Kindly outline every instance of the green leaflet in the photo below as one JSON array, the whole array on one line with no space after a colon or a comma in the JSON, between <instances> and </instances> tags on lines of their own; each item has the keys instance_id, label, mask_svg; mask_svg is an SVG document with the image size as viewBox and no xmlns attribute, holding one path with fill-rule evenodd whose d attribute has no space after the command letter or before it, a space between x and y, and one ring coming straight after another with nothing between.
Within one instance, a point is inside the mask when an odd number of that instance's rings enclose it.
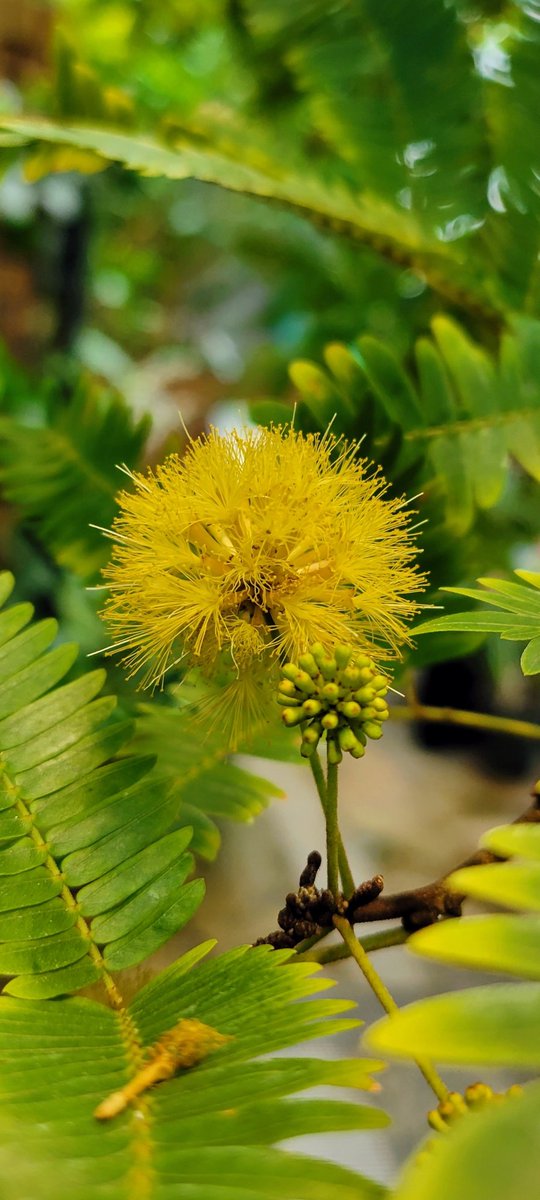
<instances>
[{"instance_id":1,"label":"green leaflet","mask_svg":"<svg viewBox=\"0 0 540 1200\"><path fill-rule=\"evenodd\" d=\"M247 1200L288 1196L292 1200L325 1200L329 1193L338 1200L382 1200L384 1188L339 1167L272 1149L272 1143L305 1133L337 1129L361 1130L386 1124L386 1116L375 1108L343 1101L291 1099L291 1095L322 1084L371 1089L371 1072L382 1064L360 1059L340 1061L268 1056L288 1046L357 1024L340 1015L350 1007L347 1001L310 1000L310 996L328 983L314 978L314 964L286 964L290 954L245 947L194 966L210 947L208 943L188 953L140 991L127 1013L117 1013L90 1000L68 999L50 1005L0 998L0 1051L5 1068L0 1079L0 1159L12 1141L15 1128L25 1142L25 1152L10 1169L10 1185L15 1195L30 1186L33 1200L50 1200L48 1163L55 1162L55 1200L91 1200L97 1186L104 1200L130 1200L143 1180L149 1200L165 1196L220 1200L237 1196ZM111 1121L96 1122L93 1109L109 1094L123 1087L139 1068L144 1049L188 1015L208 1023L231 1039L193 1068L145 1092L136 1105ZM265 1043L265 1059L260 1058L261 1034Z\"/></svg>"},{"instance_id":2,"label":"green leaflet","mask_svg":"<svg viewBox=\"0 0 540 1200\"><path fill-rule=\"evenodd\" d=\"M487 603L499 611L477 610L451 614L423 622L414 629L414 635L442 631L475 631L489 633L499 633L504 640L528 640L528 644L521 657L521 667L525 675L537 674L540 670L540 576L531 572L515 571L516 575L527 581L531 586L493 578L479 578L479 582L485 590L450 587L442 590Z\"/></svg>"},{"instance_id":3,"label":"green leaflet","mask_svg":"<svg viewBox=\"0 0 540 1200\"><path fill-rule=\"evenodd\" d=\"M132 894L134 884L140 887L157 876L159 872L173 862L184 862L188 868L190 864L190 856L178 857L190 842L189 829L184 828L173 832L160 839L134 856L126 863L79 890L77 900L83 914L93 916L106 911Z\"/></svg>"},{"instance_id":4,"label":"green leaflet","mask_svg":"<svg viewBox=\"0 0 540 1200\"><path fill-rule=\"evenodd\" d=\"M540 916L483 915L469 918L465 921L451 922L448 926L434 925L423 930L410 946L413 951L445 962L499 972L505 972L532 979L540 979Z\"/></svg>"},{"instance_id":5,"label":"green leaflet","mask_svg":"<svg viewBox=\"0 0 540 1200\"><path fill-rule=\"evenodd\" d=\"M386 1018L372 1026L364 1038L364 1043L371 1052L407 1058L422 1056L446 1063L492 1066L540 1067L539 1015L540 1003L540 983L521 983L512 985L496 984L434 997L405 1007L391 1021Z\"/></svg>"},{"instance_id":6,"label":"green leaflet","mask_svg":"<svg viewBox=\"0 0 540 1200\"><path fill-rule=\"evenodd\" d=\"M484 866L465 868L453 873L449 878L450 885L457 891L465 891L468 895L513 909L540 911L540 863L495 863Z\"/></svg>"},{"instance_id":7,"label":"green leaflet","mask_svg":"<svg viewBox=\"0 0 540 1200\"><path fill-rule=\"evenodd\" d=\"M115 761L113 757L124 746L132 725L114 718L114 699L96 699L105 675L101 671L54 689L75 658L75 647L65 646L47 650L56 634L56 622L48 620L22 628L31 618L31 607L19 605L11 622L8 613L0 615L0 714L0 971L13 977L5 989L14 995L43 999L78 989L106 975L107 970L135 964L150 954L187 922L202 900L204 881L185 882L194 862L185 852L190 831L169 832L174 826L177 804L162 780L150 772L155 759L131 756ZM88 913L71 890L81 883L91 885ZM0 594L8 597L11 577L1 575Z\"/></svg>"},{"instance_id":8,"label":"green leaflet","mask_svg":"<svg viewBox=\"0 0 540 1200\"><path fill-rule=\"evenodd\" d=\"M540 859L540 825L534 824L518 824L496 827L482 835L481 844L494 852L503 856L518 856L535 860Z\"/></svg>"}]
</instances>

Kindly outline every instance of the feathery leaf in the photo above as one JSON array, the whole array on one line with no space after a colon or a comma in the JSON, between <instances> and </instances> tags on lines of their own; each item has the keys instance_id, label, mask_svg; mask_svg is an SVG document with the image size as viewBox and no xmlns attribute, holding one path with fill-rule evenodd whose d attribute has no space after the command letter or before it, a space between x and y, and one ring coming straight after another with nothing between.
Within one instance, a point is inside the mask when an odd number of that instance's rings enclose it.
<instances>
[{"instance_id":1,"label":"feathery leaf","mask_svg":"<svg viewBox=\"0 0 540 1200\"><path fill-rule=\"evenodd\" d=\"M70 400L48 405L48 423L41 427L28 426L10 417L0 417L0 482L6 499L18 506L24 521L29 522L46 548L60 564L76 572L84 579L92 578L108 557L108 546L101 533L90 524L109 527L116 512L115 497L119 484L118 464L136 465L149 428L147 417L134 424L127 408L119 397L88 381L81 381Z\"/></svg>"},{"instance_id":2,"label":"feathery leaf","mask_svg":"<svg viewBox=\"0 0 540 1200\"><path fill-rule=\"evenodd\" d=\"M149 773L154 759L140 756L114 760L132 730L131 723L114 718L114 697L97 698L105 677L99 670L56 688L75 658L76 647L66 645L47 651L56 634L56 621L46 620L21 628L32 616L31 606L20 605L0 615L0 959L2 972L15 977L5 986L11 994L36 998L68 993L99 979L114 992L110 971L140 962L187 922L202 900L203 880L185 882L194 864L187 851L191 830L174 830L177 802L166 782ZM0 575L0 593L7 599L11 576Z\"/></svg>"},{"instance_id":3,"label":"feathery leaf","mask_svg":"<svg viewBox=\"0 0 540 1200\"><path fill-rule=\"evenodd\" d=\"M339 1101L291 1099L292 1094L323 1084L372 1090L371 1072L382 1065L368 1060L329 1061L310 1058L267 1057L291 1045L358 1024L340 1015L351 1007L349 1002L311 999L328 981L313 979L313 964L288 963L288 953L243 947L194 967L211 943L195 948L141 990L129 1008L116 1012L88 1000L70 999L44 1005L3 997L0 1001L0 1046L6 1067L0 1082L0 1139L2 1159L15 1132L25 1145L25 1155L10 1167L10 1187L30 1187L33 1200L49 1200L49 1164L54 1161L55 1196L62 1200L76 1194L79 1200L91 1200L97 1187L104 1200L131 1200L136 1195L204 1200L325 1199L330 1193L338 1200L382 1200L385 1188L340 1167L271 1149L273 1143L303 1134L335 1129L363 1130L387 1124L384 1114L371 1107ZM109 1093L121 1091L142 1067L149 1049L182 1019L199 1020L229 1039L194 1066L143 1092L120 1116L98 1123L93 1113Z\"/></svg>"},{"instance_id":4,"label":"feathery leaf","mask_svg":"<svg viewBox=\"0 0 540 1200\"><path fill-rule=\"evenodd\" d=\"M540 589L540 575L530 572L514 572L533 586L528 586L494 578L479 578L479 582L485 590L449 587L442 590L476 600L480 600L494 607L496 612L477 610L450 614L423 622L414 629L415 635L440 631L474 631L488 633L499 633L503 640L529 641L521 657L521 665L524 675L532 675L540 672Z\"/></svg>"}]
</instances>

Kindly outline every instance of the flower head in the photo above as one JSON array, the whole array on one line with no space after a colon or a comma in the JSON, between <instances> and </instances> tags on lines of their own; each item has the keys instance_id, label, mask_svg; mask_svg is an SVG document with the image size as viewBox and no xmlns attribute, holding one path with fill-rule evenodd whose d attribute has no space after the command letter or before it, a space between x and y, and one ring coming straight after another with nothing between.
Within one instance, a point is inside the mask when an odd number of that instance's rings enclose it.
<instances>
[{"instance_id":1,"label":"flower head","mask_svg":"<svg viewBox=\"0 0 540 1200\"><path fill-rule=\"evenodd\" d=\"M408 639L407 622L419 608L410 595L425 584L415 562L416 552L402 501L387 498L385 481L358 459L358 446L330 435L302 434L289 429L269 428L222 435L215 431L190 443L185 457L171 456L154 473L134 474L135 492L120 494L120 511L110 534L115 543L111 563L105 571L111 593L103 614L117 639L111 650L120 652L131 673L143 670L143 687L160 682L170 665L199 666L210 679L228 667L229 684L225 691L226 705L237 696L239 706L263 708L277 680L279 661L298 659L314 641L328 650L343 642L367 651L376 658L393 657Z\"/></svg>"}]
</instances>

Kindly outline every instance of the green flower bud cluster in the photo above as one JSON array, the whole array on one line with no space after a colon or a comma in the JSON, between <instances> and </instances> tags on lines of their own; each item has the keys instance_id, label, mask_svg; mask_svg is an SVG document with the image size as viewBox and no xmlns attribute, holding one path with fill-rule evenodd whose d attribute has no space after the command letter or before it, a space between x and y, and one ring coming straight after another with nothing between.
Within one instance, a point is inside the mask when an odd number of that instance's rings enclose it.
<instances>
[{"instance_id":1,"label":"green flower bud cluster","mask_svg":"<svg viewBox=\"0 0 540 1200\"><path fill-rule=\"evenodd\" d=\"M390 682L381 674L371 658L349 646L338 645L330 656L321 644L315 643L307 653L299 657L298 664L287 662L282 669L282 679L278 688L278 703L283 707L282 720L289 727L303 724L301 753L305 757L312 757L321 739L326 735L329 762L336 764L341 761L344 751L356 758L364 756L367 738L378 739L382 736L382 723L390 716L385 698Z\"/></svg>"},{"instance_id":2,"label":"green flower bud cluster","mask_svg":"<svg viewBox=\"0 0 540 1200\"><path fill-rule=\"evenodd\" d=\"M445 1132L450 1124L469 1111L476 1111L482 1109L490 1104L498 1104L509 1098L520 1096L523 1090L520 1084L511 1085L504 1093L497 1093L487 1084L479 1082L467 1087L463 1095L457 1092L449 1092L445 1100L440 1103L436 1109L428 1113L428 1124L438 1132Z\"/></svg>"}]
</instances>

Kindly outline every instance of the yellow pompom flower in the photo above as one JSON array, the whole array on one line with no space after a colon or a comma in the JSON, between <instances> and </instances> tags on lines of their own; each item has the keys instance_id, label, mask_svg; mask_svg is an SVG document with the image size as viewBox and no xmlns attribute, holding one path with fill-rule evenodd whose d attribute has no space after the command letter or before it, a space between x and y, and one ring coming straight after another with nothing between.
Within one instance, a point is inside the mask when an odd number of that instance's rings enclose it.
<instances>
[{"instance_id":1,"label":"yellow pompom flower","mask_svg":"<svg viewBox=\"0 0 540 1200\"><path fill-rule=\"evenodd\" d=\"M419 608L410 595L425 585L415 561L417 552L408 524L404 501L387 498L385 480L358 458L358 446L330 435L306 435L291 429L267 428L222 435L215 431L190 443L184 457L171 456L154 472L132 475L136 490L119 495L120 511L109 534L114 542L112 560L104 573L111 593L103 614L116 639L110 651L120 653L131 674L143 670L142 687L159 684L170 666L199 667L210 680L229 666L229 682L223 691L223 710L232 713L235 726L268 707L278 677L279 661L295 660L315 641L328 648L343 642L366 649L375 658L391 658L408 639L407 622Z\"/></svg>"}]
</instances>

